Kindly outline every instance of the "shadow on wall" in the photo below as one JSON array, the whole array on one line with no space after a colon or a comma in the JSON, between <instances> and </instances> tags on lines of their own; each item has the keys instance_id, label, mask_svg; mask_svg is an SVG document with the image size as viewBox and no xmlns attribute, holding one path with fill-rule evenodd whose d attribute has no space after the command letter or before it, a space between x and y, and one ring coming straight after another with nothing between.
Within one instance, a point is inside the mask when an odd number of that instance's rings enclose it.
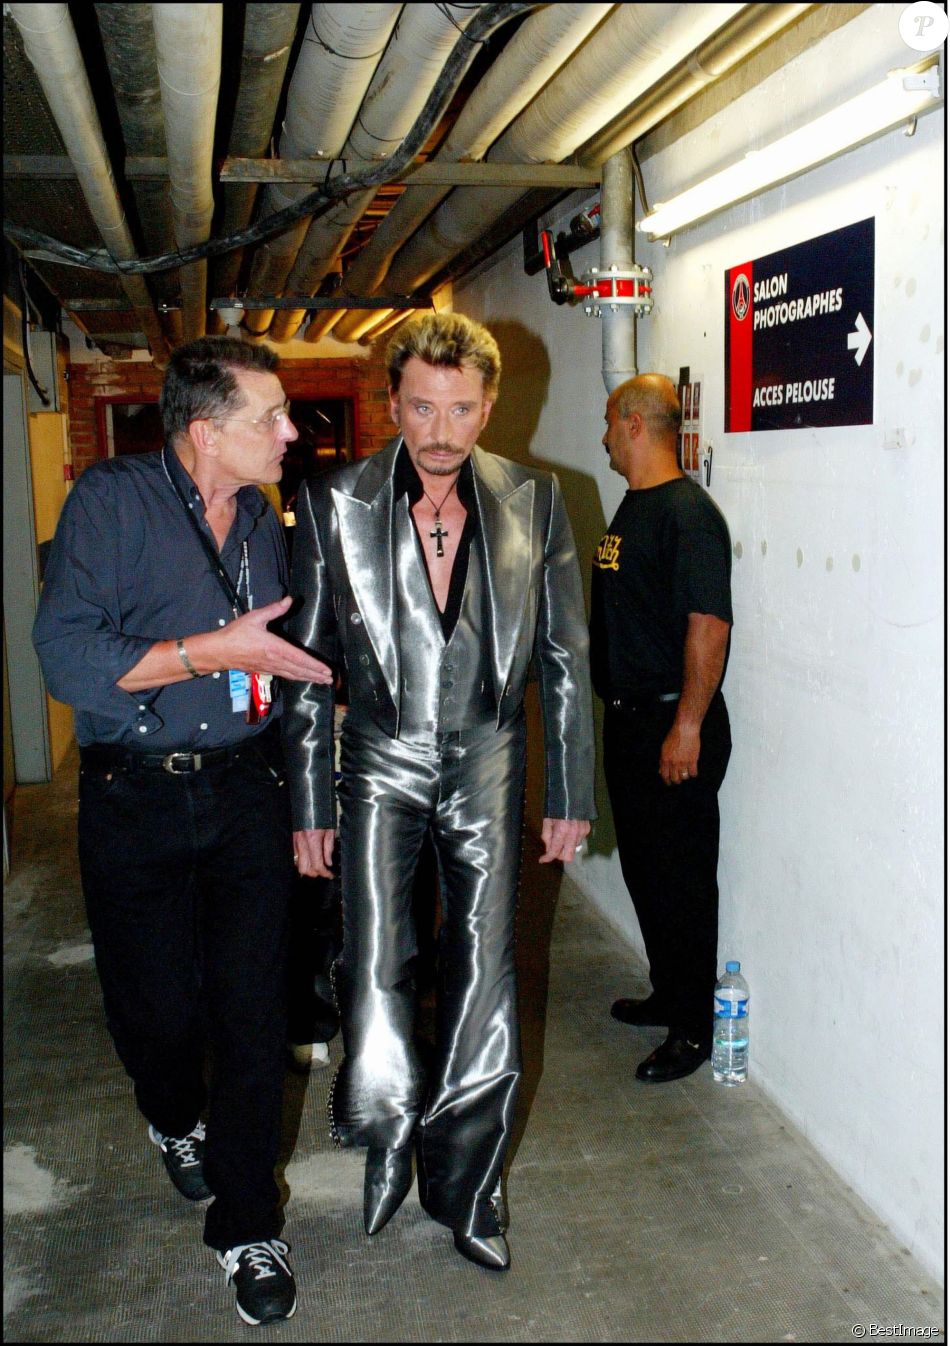
<instances>
[{"instance_id":1,"label":"shadow on wall","mask_svg":"<svg viewBox=\"0 0 950 1346\"><path fill-rule=\"evenodd\" d=\"M587 607L589 613L591 560L607 526L595 477L540 456L532 450L541 414L548 398L553 366L543 338L520 323L487 317L483 320L497 340L502 356L502 374L499 398L480 440L483 449L526 466L548 469L557 474L572 525L579 559ZM601 769L596 779L598 819L588 843L589 852L609 856L616 851L616 838ZM527 818L536 827L541 826L538 804L543 788L543 759L537 750L529 752L527 803ZM539 704L535 695L528 696L526 704L531 742L537 746L542 742ZM601 381L589 390L597 424L606 397ZM602 706L595 696L595 728L598 747L601 743ZM588 447L592 456L603 449L596 443L576 446L582 456Z\"/></svg>"}]
</instances>

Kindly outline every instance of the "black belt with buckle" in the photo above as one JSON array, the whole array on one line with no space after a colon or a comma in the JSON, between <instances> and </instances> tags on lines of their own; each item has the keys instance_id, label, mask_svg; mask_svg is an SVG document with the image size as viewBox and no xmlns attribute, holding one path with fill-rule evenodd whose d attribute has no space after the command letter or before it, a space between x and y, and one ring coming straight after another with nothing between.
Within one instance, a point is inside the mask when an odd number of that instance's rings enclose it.
<instances>
[{"instance_id":1,"label":"black belt with buckle","mask_svg":"<svg viewBox=\"0 0 950 1346\"><path fill-rule=\"evenodd\" d=\"M240 745L208 749L198 752L143 753L113 745L91 745L80 748L80 758L83 765L95 766L128 772L163 770L173 775L189 775L210 767L229 765L254 741L251 739Z\"/></svg>"},{"instance_id":2,"label":"black belt with buckle","mask_svg":"<svg viewBox=\"0 0 950 1346\"><path fill-rule=\"evenodd\" d=\"M607 706L612 709L628 713L636 712L654 708L659 705L678 701L680 697L680 692L646 692L642 693L631 693L607 697Z\"/></svg>"}]
</instances>

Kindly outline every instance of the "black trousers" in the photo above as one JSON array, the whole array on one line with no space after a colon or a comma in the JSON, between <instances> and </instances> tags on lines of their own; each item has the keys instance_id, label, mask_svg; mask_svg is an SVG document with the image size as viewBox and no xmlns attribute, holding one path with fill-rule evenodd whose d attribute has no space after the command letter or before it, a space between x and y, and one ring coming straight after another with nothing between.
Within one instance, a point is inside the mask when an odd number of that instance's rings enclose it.
<instances>
[{"instance_id":1,"label":"black trousers","mask_svg":"<svg viewBox=\"0 0 950 1346\"><path fill-rule=\"evenodd\" d=\"M634 903L649 962L653 989L668 1024L696 1033L705 1046L711 1038L712 1000L717 975L719 810L718 795L731 752L729 720L724 698L717 692L703 722L698 776L682 784L668 787L659 775L660 749L676 714L676 703L653 703L634 711L606 708L604 724L604 764L624 880Z\"/></svg>"},{"instance_id":2,"label":"black trousers","mask_svg":"<svg viewBox=\"0 0 950 1346\"><path fill-rule=\"evenodd\" d=\"M79 847L82 881L109 1031L134 1087L140 1112L161 1134L188 1135L207 1106L206 1181L216 1197L207 1210L203 1240L217 1250L272 1237L281 1229L274 1172L280 1132L285 1028L287 912L294 872L287 791L283 778L278 737L269 729L259 747L248 747L232 764L174 777L163 770L126 772L84 762L80 776ZM207 1093L205 1082L206 1048L210 1057Z\"/></svg>"},{"instance_id":3,"label":"black trousers","mask_svg":"<svg viewBox=\"0 0 950 1346\"><path fill-rule=\"evenodd\" d=\"M339 1018L332 985L332 967L342 948L342 922L340 880L336 873L331 879L296 877L290 907L288 1042L294 1044L329 1042L339 1030Z\"/></svg>"}]
</instances>

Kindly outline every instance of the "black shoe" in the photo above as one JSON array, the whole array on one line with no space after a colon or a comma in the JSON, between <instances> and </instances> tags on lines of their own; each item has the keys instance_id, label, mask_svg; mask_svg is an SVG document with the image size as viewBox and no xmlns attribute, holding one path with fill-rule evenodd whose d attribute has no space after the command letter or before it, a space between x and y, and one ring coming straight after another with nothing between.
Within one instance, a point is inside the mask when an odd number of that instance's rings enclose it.
<instances>
[{"instance_id":1,"label":"black shoe","mask_svg":"<svg viewBox=\"0 0 950 1346\"><path fill-rule=\"evenodd\" d=\"M236 1306L242 1320L251 1325L265 1324L289 1318L294 1314L297 1305L294 1278L286 1258L289 1246L277 1239L233 1247L223 1253L215 1253L221 1266L225 1269L227 1283L233 1280L236 1290Z\"/></svg>"},{"instance_id":2,"label":"black shoe","mask_svg":"<svg viewBox=\"0 0 950 1346\"><path fill-rule=\"evenodd\" d=\"M164 1164L177 1190L189 1200L198 1201L207 1199L213 1196L204 1179L203 1168L205 1141L205 1125L199 1121L193 1131L183 1139L161 1135L153 1126L149 1125L149 1138L161 1149Z\"/></svg>"},{"instance_id":3,"label":"black shoe","mask_svg":"<svg viewBox=\"0 0 950 1346\"><path fill-rule=\"evenodd\" d=\"M457 1251L468 1260L486 1269L499 1271L510 1269L510 1252L504 1234L485 1237L470 1236L457 1231L453 1231L454 1244Z\"/></svg>"},{"instance_id":4,"label":"black shoe","mask_svg":"<svg viewBox=\"0 0 950 1346\"><path fill-rule=\"evenodd\" d=\"M365 1231L369 1236L378 1233L398 1210L412 1186L412 1144L393 1149L370 1147L367 1152L364 1181L364 1201L363 1210Z\"/></svg>"},{"instance_id":5,"label":"black shoe","mask_svg":"<svg viewBox=\"0 0 950 1346\"><path fill-rule=\"evenodd\" d=\"M619 999L613 1003L610 1012L614 1019L625 1024L637 1026L668 1026L669 1018L664 1013L655 995L651 995L644 1000L628 999Z\"/></svg>"},{"instance_id":6,"label":"black shoe","mask_svg":"<svg viewBox=\"0 0 950 1346\"><path fill-rule=\"evenodd\" d=\"M666 1041L639 1064L636 1070L636 1078L642 1082L655 1083L669 1082L687 1076L695 1071L710 1057L711 1049L709 1045L684 1033L671 1031Z\"/></svg>"}]
</instances>

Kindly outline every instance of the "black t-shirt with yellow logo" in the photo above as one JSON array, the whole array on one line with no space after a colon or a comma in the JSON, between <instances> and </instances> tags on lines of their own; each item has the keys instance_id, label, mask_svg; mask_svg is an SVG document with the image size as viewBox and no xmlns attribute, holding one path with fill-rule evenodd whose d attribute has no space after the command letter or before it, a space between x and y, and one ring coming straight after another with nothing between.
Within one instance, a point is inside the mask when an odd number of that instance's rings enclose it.
<instances>
[{"instance_id":1,"label":"black t-shirt with yellow logo","mask_svg":"<svg viewBox=\"0 0 950 1346\"><path fill-rule=\"evenodd\" d=\"M591 663L594 688L603 699L636 693L680 691L682 684L683 654L689 613L711 614L732 624L730 583L731 547L728 525L717 506L701 486L684 476L654 487L628 491L594 554L591 601Z\"/></svg>"}]
</instances>

